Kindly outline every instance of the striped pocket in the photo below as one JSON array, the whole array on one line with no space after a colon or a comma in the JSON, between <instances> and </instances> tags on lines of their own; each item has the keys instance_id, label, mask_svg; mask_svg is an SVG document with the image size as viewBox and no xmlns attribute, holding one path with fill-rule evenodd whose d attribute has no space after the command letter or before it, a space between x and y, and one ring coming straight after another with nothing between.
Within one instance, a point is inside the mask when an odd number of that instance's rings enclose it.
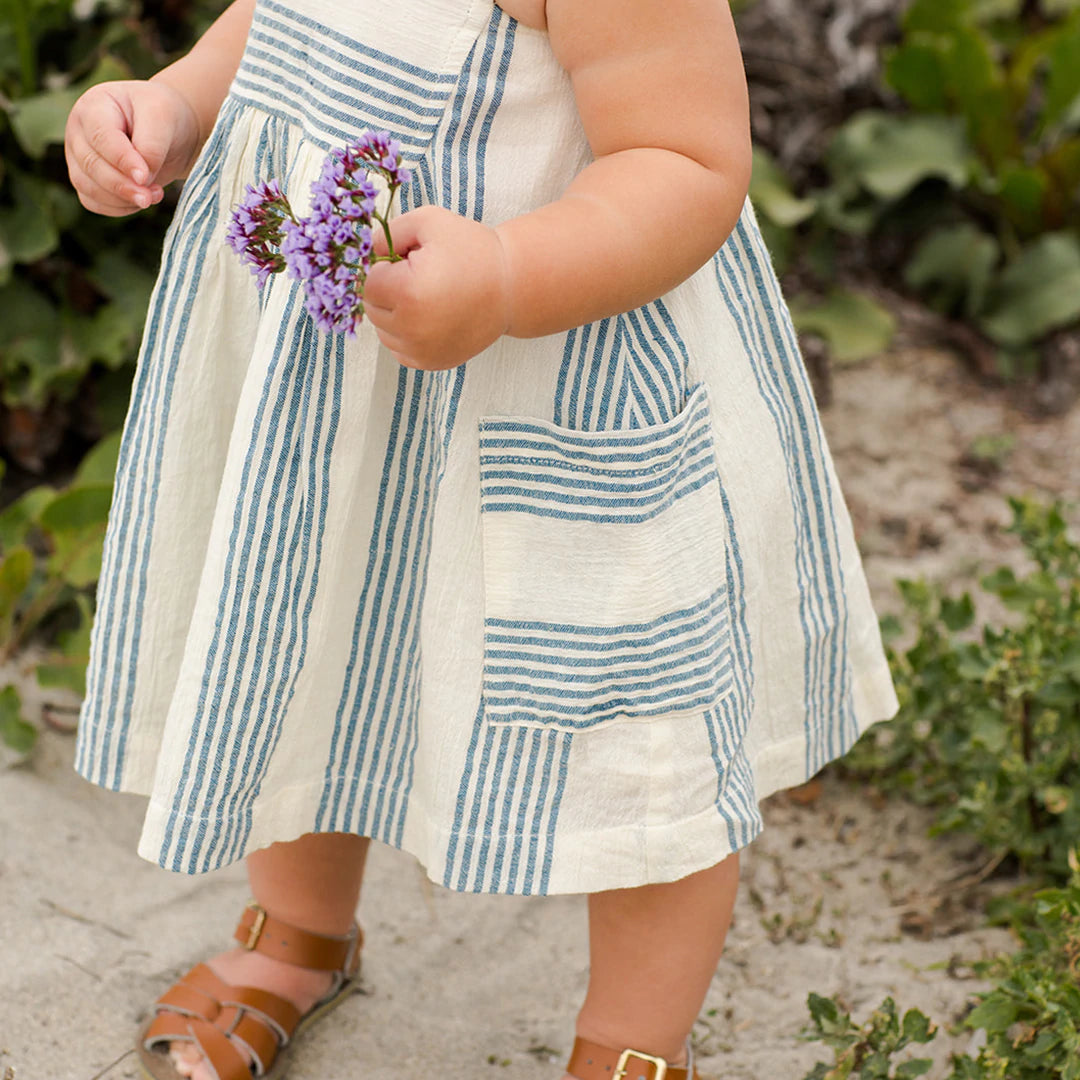
<instances>
[{"instance_id":1,"label":"striped pocket","mask_svg":"<svg viewBox=\"0 0 1080 1080\"><path fill-rule=\"evenodd\" d=\"M684 408L671 420L644 428L590 431L566 429L538 418L491 416L480 418L480 464L485 626L483 686L486 716L492 722L582 730L620 721L699 712L716 704L732 687L727 579L727 525L716 471L709 400L704 382L689 391Z\"/></svg>"}]
</instances>

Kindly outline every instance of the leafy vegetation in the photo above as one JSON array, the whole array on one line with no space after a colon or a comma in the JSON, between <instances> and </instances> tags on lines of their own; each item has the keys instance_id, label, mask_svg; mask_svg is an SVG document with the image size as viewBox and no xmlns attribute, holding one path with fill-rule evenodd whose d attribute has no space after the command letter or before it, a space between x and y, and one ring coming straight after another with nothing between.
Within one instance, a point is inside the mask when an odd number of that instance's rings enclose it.
<instances>
[{"instance_id":1,"label":"leafy vegetation","mask_svg":"<svg viewBox=\"0 0 1080 1080\"><path fill-rule=\"evenodd\" d=\"M33 471L42 471L54 445L71 432L40 429L82 426L85 443L120 425L127 400L132 367L172 200L130 218L110 219L83 210L68 180L62 144L67 115L76 98L90 85L106 80L148 76L172 59L225 3L99 0L3 0L0 24L0 312L0 411L8 415L3 438L5 454Z\"/></svg>"},{"instance_id":2,"label":"leafy vegetation","mask_svg":"<svg viewBox=\"0 0 1080 1080\"><path fill-rule=\"evenodd\" d=\"M118 433L100 442L82 462L71 483L61 491L44 484L30 490L0 513L0 663L9 660L35 636L50 642L50 651L35 669L41 687L60 687L84 693L94 588L100 572L102 548L119 445ZM11 685L0 690L0 739L19 754L31 751L37 730L22 717L17 689Z\"/></svg>"},{"instance_id":3,"label":"leafy vegetation","mask_svg":"<svg viewBox=\"0 0 1080 1080\"><path fill-rule=\"evenodd\" d=\"M1006 566L983 578L981 587L1012 615L974 630L976 605L969 592L957 597L924 582L899 582L917 637L905 651L888 650L902 708L897 719L868 731L839 765L841 772L871 778L880 789L898 791L938 811L933 833L960 830L979 840L992 853L1015 860L1023 870L1059 881L1068 877L1070 853L1080 839L1080 545L1068 535L1061 505L1013 499L1014 531L1031 563L1031 570L1019 576ZM885 620L886 634L894 641L902 628L895 619Z\"/></svg>"},{"instance_id":4,"label":"leafy vegetation","mask_svg":"<svg viewBox=\"0 0 1080 1080\"><path fill-rule=\"evenodd\" d=\"M802 1037L821 1040L835 1051L835 1060L831 1066L820 1062L803 1080L846 1080L850 1077L860 1080L897 1080L924 1075L932 1065L931 1059L917 1058L895 1065L892 1058L910 1044L925 1044L935 1037L936 1029L930 1020L917 1009L910 1009L900 1019L893 998L887 997L862 1026L853 1022L849 1013L843 1011L835 998L827 998L812 992L807 999L812 1022Z\"/></svg>"},{"instance_id":5,"label":"leafy vegetation","mask_svg":"<svg viewBox=\"0 0 1080 1080\"><path fill-rule=\"evenodd\" d=\"M805 268L825 282L834 278L839 237L851 237L877 252L876 270L889 261L907 287L945 316L968 320L996 353L1001 371L1036 370L1040 344L1055 332L1080 325L1080 21L1080 4L1073 0L1023 4L1018 0L914 0L902 16L900 42L884 50L884 80L900 107L857 111L835 132L824 161L825 184L796 197L779 168L763 150L756 151L752 195L773 253L781 266L803 252ZM835 347L863 325L861 354L879 349L889 340L889 324L853 307L837 313L835 294L826 301L824 316L807 304L795 313L799 328L822 334Z\"/></svg>"},{"instance_id":6,"label":"leafy vegetation","mask_svg":"<svg viewBox=\"0 0 1080 1080\"><path fill-rule=\"evenodd\" d=\"M1021 946L1009 955L974 963L977 975L996 981L992 990L975 995L977 1002L952 1033L984 1031L986 1037L975 1056L952 1053L947 1080L1080 1080L1080 874L1075 872L1067 886L1040 891L1014 915L1014 928ZM924 1075L932 1065L930 1059L894 1060L909 1043L925 1044L936 1038L941 1029L915 1007L898 1020L894 1001L888 997L862 1026L854 1023L837 1000L811 993L808 1002L812 1022L804 1030L804 1038L822 1041L834 1051L833 1064L819 1063L803 1080L879 1080Z\"/></svg>"}]
</instances>

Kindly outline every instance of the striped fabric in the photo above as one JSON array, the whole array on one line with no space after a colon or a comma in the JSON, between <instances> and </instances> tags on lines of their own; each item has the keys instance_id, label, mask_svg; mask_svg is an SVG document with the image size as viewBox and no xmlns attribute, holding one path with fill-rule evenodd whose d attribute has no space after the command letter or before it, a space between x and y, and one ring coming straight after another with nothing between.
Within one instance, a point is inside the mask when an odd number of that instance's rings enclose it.
<instances>
[{"instance_id":1,"label":"striped fabric","mask_svg":"<svg viewBox=\"0 0 1080 1080\"><path fill-rule=\"evenodd\" d=\"M228 212L249 183L276 176L301 210L326 150L374 126L401 138L416 178L403 193L404 209L431 203L492 224L552 201L591 159L568 82L542 33L520 26L488 0L259 0L241 66L178 203L149 310L116 472L78 739L76 770L93 783L150 797L138 852L174 872L202 873L310 831L357 831L414 853L433 880L455 890L530 894L590 891L673 879L717 862L761 832L760 799L812 775L896 706L858 554L782 297L749 202L726 245L692 279L645 307L544 339L502 341L458 368L430 373L400 367L366 326L351 340L321 334L304 311L295 281L276 276L261 294L223 241Z\"/></svg>"},{"instance_id":2,"label":"striped fabric","mask_svg":"<svg viewBox=\"0 0 1080 1080\"><path fill-rule=\"evenodd\" d=\"M674 419L648 427L578 431L530 418L482 418L479 424L481 513L485 562L485 655L483 692L490 721L550 724L575 731L622 719L699 712L731 688L725 523L713 452L711 412L705 383L697 384Z\"/></svg>"}]
</instances>

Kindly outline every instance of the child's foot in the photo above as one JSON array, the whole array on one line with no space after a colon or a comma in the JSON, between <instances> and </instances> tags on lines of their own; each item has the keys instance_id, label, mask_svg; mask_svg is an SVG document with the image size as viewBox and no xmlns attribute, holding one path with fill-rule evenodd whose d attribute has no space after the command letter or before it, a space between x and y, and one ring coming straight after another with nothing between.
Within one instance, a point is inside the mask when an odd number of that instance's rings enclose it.
<instances>
[{"instance_id":1,"label":"child's foot","mask_svg":"<svg viewBox=\"0 0 1080 1080\"><path fill-rule=\"evenodd\" d=\"M213 958L206 963L218 977L233 986L250 986L271 991L294 1003L303 1014L331 990L334 978L333 972L308 969L274 959L262 953L236 947ZM196 1044L189 1042L171 1042L168 1052L179 1074L194 1080L216 1080L215 1075ZM234 1040L234 1045L250 1065L251 1057L241 1042Z\"/></svg>"}]
</instances>

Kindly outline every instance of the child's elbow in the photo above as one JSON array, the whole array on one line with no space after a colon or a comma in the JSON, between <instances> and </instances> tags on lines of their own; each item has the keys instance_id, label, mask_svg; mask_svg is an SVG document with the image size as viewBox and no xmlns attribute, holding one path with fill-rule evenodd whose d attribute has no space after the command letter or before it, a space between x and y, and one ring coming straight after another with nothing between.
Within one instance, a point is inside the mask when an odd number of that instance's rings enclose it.
<instances>
[{"instance_id":1,"label":"child's elbow","mask_svg":"<svg viewBox=\"0 0 1080 1080\"><path fill-rule=\"evenodd\" d=\"M710 167L712 195L709 229L709 245L713 251L718 250L727 239L737 223L744 207L750 188L752 168L752 149L748 133L746 139L730 139L726 150L719 159L712 162Z\"/></svg>"}]
</instances>

